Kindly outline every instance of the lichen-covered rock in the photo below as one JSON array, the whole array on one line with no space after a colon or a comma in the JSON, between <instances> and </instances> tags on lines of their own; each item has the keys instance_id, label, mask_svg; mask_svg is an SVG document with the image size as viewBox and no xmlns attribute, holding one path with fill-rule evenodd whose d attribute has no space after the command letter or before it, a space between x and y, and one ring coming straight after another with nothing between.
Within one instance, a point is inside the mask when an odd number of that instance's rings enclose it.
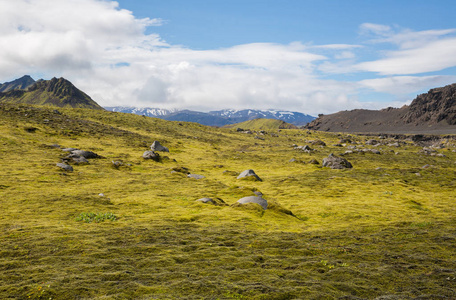
<instances>
[{"instance_id":1,"label":"lichen-covered rock","mask_svg":"<svg viewBox=\"0 0 456 300\"><path fill-rule=\"evenodd\" d=\"M156 141L154 141L150 148L151 148L152 151L158 151L165 152L169 152L169 149L168 148L161 145L160 142Z\"/></svg>"},{"instance_id":2,"label":"lichen-covered rock","mask_svg":"<svg viewBox=\"0 0 456 300\"><path fill-rule=\"evenodd\" d=\"M241 204L254 203L259 205L265 210L267 209L268 205L268 201L259 196L247 196L249 197L245 197L238 200L237 203Z\"/></svg>"},{"instance_id":3,"label":"lichen-covered rock","mask_svg":"<svg viewBox=\"0 0 456 300\"><path fill-rule=\"evenodd\" d=\"M82 157L86 158L87 159L100 158L102 157L92 151L76 150L72 150L70 156L75 157L79 156Z\"/></svg>"},{"instance_id":4,"label":"lichen-covered rock","mask_svg":"<svg viewBox=\"0 0 456 300\"><path fill-rule=\"evenodd\" d=\"M142 156L145 159L150 159L155 161L159 161L159 154L154 152L155 151L145 151Z\"/></svg>"},{"instance_id":5,"label":"lichen-covered rock","mask_svg":"<svg viewBox=\"0 0 456 300\"><path fill-rule=\"evenodd\" d=\"M73 167L65 163L57 163L56 166L64 170L69 172L73 172Z\"/></svg>"},{"instance_id":6,"label":"lichen-covered rock","mask_svg":"<svg viewBox=\"0 0 456 300\"><path fill-rule=\"evenodd\" d=\"M248 179L258 181L262 181L262 179L257 175L255 173L252 169L249 169L244 171L236 178L239 179Z\"/></svg>"},{"instance_id":7,"label":"lichen-covered rock","mask_svg":"<svg viewBox=\"0 0 456 300\"><path fill-rule=\"evenodd\" d=\"M353 167L352 164L345 159L340 157L338 157L332 154L331 153L328 157L323 159L323 167L328 167L332 169L342 169L351 168Z\"/></svg>"}]
</instances>

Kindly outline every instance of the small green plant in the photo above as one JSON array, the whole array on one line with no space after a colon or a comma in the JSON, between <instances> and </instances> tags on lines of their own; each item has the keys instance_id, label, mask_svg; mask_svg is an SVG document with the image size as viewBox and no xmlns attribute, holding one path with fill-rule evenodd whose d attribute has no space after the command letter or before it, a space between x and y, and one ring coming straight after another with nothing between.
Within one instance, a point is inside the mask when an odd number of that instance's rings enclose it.
<instances>
[{"instance_id":1,"label":"small green plant","mask_svg":"<svg viewBox=\"0 0 456 300\"><path fill-rule=\"evenodd\" d=\"M79 214L79 215L76 219L76 221L83 221L87 223L95 222L97 223L102 222L106 220L115 221L117 220L117 215L116 217L113 213L107 212L109 213L102 213L84 212Z\"/></svg>"}]
</instances>

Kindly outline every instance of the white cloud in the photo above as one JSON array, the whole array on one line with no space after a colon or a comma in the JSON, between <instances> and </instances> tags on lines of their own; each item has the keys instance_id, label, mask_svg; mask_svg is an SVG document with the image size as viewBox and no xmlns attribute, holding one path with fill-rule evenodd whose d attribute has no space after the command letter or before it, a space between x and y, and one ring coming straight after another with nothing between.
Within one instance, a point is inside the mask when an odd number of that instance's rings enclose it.
<instances>
[{"instance_id":1,"label":"white cloud","mask_svg":"<svg viewBox=\"0 0 456 300\"><path fill-rule=\"evenodd\" d=\"M377 60L362 62L354 66L354 70L362 71L375 72L384 75L408 75L439 71L456 66L456 57L454 54L456 50L456 37L452 34L456 33L456 29L432 30L428 30L416 32L408 29L402 29L395 31L388 26L373 24L362 24L360 28L361 32L369 32L376 35L369 41L373 43L389 43L400 47L396 50L383 51L384 56Z\"/></svg>"},{"instance_id":2,"label":"white cloud","mask_svg":"<svg viewBox=\"0 0 456 300\"><path fill-rule=\"evenodd\" d=\"M398 95L405 95L417 92L416 91L428 89L433 87L446 85L452 83L456 81L456 76L425 76L421 77L415 76L393 76L391 77L361 80L359 83L362 86L370 88L378 92L388 93Z\"/></svg>"}]
</instances>

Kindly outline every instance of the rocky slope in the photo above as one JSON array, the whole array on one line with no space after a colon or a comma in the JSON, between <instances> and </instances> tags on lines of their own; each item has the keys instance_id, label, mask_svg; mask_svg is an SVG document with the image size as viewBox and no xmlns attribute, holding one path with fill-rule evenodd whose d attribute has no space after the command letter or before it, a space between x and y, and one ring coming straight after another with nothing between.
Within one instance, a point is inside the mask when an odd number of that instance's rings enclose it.
<instances>
[{"instance_id":1,"label":"rocky slope","mask_svg":"<svg viewBox=\"0 0 456 300\"><path fill-rule=\"evenodd\" d=\"M26 89L16 89L0 93L0 102L7 103L24 104L41 105L63 107L85 108L96 109L104 109L100 106L86 94L77 88L69 81L63 78L53 78L50 80L45 80L37 81Z\"/></svg>"},{"instance_id":2,"label":"rocky slope","mask_svg":"<svg viewBox=\"0 0 456 300\"><path fill-rule=\"evenodd\" d=\"M306 125L306 129L335 132L382 133L408 133L439 134L456 134L456 84L452 84L444 87L432 89L427 93L417 96L409 106L404 106L401 108L388 108L380 110L360 110L344 111L328 115L320 115L318 118Z\"/></svg>"}]
</instances>

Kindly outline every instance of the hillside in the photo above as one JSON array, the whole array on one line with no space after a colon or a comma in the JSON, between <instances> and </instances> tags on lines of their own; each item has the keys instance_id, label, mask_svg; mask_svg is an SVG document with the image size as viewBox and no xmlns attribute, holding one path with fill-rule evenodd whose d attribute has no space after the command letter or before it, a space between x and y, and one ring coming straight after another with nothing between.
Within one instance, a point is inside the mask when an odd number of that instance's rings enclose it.
<instances>
[{"instance_id":1,"label":"hillside","mask_svg":"<svg viewBox=\"0 0 456 300\"><path fill-rule=\"evenodd\" d=\"M306 129L311 129L323 131L338 132L377 133L391 133L452 134L456 133L456 83L445 87L432 89L427 93L418 96L409 106L405 106L401 108L389 108L377 111L373 110L360 110L344 111L328 115L321 115L315 120L306 125Z\"/></svg>"},{"instance_id":2,"label":"hillside","mask_svg":"<svg viewBox=\"0 0 456 300\"><path fill-rule=\"evenodd\" d=\"M202 112L187 110L170 110L154 108L117 107L104 107L108 110L127 113L131 113L175 121L195 122L204 125L221 127L227 125L238 123L259 118L280 120L298 126L302 126L315 119L315 117L297 112L274 110L256 110L252 109L240 110L227 109L218 111Z\"/></svg>"},{"instance_id":3,"label":"hillside","mask_svg":"<svg viewBox=\"0 0 456 300\"><path fill-rule=\"evenodd\" d=\"M227 128L239 128L253 130L268 130L289 129L297 129L297 127L291 124L289 124L281 120L271 119L253 119L255 120L251 120L235 124L224 126Z\"/></svg>"},{"instance_id":4,"label":"hillside","mask_svg":"<svg viewBox=\"0 0 456 300\"><path fill-rule=\"evenodd\" d=\"M50 80L42 80L36 82L25 90L21 89L10 90L10 91L0 93L0 103L26 104L52 106L59 107L87 108L94 109L104 109L100 106L86 94L77 88L70 82L63 78L53 78Z\"/></svg>"},{"instance_id":5,"label":"hillside","mask_svg":"<svg viewBox=\"0 0 456 300\"><path fill-rule=\"evenodd\" d=\"M456 140L452 138L439 138L426 145L414 142L413 136L401 140L383 136L374 147L366 137L292 129L265 133L262 139L233 129L209 127L187 122L175 122L103 110L43 107L0 103L0 191L2 195L0 225L0 299L378 299L454 299L456 288L456 240L454 195L456 170ZM350 162L354 168L340 170L321 166L331 153ZM154 141L158 141L170 151L160 153L156 160L142 158ZM267 204L267 210L257 204L239 204L237 200L260 193ZM252 168L262 181L253 178L237 179L239 173ZM207 197L214 199L212 203L197 200ZM84 161L77 153L86 153L89 158Z\"/></svg>"}]
</instances>

